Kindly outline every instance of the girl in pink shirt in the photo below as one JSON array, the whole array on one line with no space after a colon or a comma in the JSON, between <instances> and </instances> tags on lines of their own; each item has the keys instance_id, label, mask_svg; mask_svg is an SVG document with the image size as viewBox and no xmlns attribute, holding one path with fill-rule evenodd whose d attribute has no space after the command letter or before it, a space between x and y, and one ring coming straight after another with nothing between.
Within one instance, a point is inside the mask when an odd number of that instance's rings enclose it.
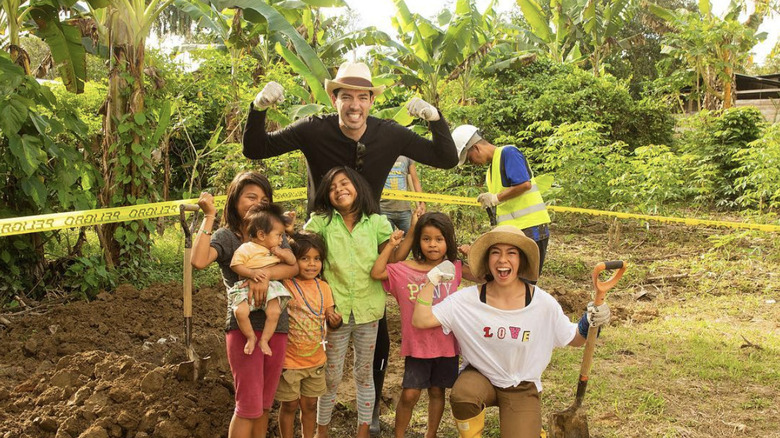
<instances>
[{"instance_id":1,"label":"girl in pink shirt","mask_svg":"<svg viewBox=\"0 0 780 438\"><path fill-rule=\"evenodd\" d=\"M410 421L413 409L419 399L422 389L427 389L429 398L427 438L435 437L444 410L445 388L451 388L458 375L458 359L459 350L455 339L451 334L445 335L441 329L418 329L412 326L411 321L418 293L428 281L426 274L445 259L455 263L455 277L450 281L441 283L435 290L431 304L437 303L456 291L463 275L461 262L457 258L454 227L447 215L437 212L423 214L416 222L413 216L412 235L403 240L403 231L395 231L374 265L371 274L372 278L383 281L384 289L395 297L400 307L402 335L401 353L405 358L405 368L402 393L396 409L395 426L395 437L403 437ZM387 264L397 245L406 247L398 250L401 254L410 247L414 259Z\"/></svg>"}]
</instances>

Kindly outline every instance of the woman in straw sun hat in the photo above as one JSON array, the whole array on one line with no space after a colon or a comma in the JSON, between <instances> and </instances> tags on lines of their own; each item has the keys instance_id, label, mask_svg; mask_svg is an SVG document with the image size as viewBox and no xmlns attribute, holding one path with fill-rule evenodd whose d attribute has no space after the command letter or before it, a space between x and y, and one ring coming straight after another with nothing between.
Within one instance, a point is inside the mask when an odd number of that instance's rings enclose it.
<instances>
[{"instance_id":1,"label":"woman in straw sun hat","mask_svg":"<svg viewBox=\"0 0 780 438\"><path fill-rule=\"evenodd\" d=\"M454 334L461 349L462 364L460 374L451 392L450 403L460 437L480 437L484 427L486 406L499 406L501 437L539 437L541 429L540 393L542 389L541 374L550 362L553 348L567 345L580 346L584 344L589 328L602 326L609 321L610 311L606 304L594 306L591 302L578 324L572 323L552 296L532 283L538 276L539 252L536 243L515 227L506 225L496 227L478 238L472 246L468 256L469 264L475 277L486 279L486 284L470 287L450 296L434 307L429 305L435 286L453 275L452 265L445 261L427 275L430 281L418 295L412 322L415 327L426 328L441 326L444 332Z\"/></svg>"}]
</instances>

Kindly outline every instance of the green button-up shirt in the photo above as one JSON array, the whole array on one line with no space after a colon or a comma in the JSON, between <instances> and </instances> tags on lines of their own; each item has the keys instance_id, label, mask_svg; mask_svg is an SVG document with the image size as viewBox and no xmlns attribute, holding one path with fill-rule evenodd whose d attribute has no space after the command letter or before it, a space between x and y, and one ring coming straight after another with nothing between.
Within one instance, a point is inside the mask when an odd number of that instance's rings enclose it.
<instances>
[{"instance_id":1,"label":"green button-up shirt","mask_svg":"<svg viewBox=\"0 0 780 438\"><path fill-rule=\"evenodd\" d=\"M323 265L323 275L331 288L337 312L347 321L352 313L357 324L367 323L381 319L384 313L386 297L381 282L371 278L370 272L378 256L378 247L389 239L393 229L385 216L374 214L370 216L363 215L354 226L352 232L348 230L341 215L335 211L329 223L326 216L312 214L304 229L319 234L324 240L327 246L327 258Z\"/></svg>"}]
</instances>

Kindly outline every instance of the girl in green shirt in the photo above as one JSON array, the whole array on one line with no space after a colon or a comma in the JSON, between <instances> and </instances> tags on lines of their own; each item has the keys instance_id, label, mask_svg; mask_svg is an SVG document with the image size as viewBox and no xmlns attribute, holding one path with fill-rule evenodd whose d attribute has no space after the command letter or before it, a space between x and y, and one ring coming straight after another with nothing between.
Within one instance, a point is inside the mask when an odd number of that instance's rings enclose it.
<instances>
[{"instance_id":1,"label":"girl in green shirt","mask_svg":"<svg viewBox=\"0 0 780 438\"><path fill-rule=\"evenodd\" d=\"M335 167L325 175L315 195L312 216L304 226L306 230L319 234L327 244L327 257L324 264L323 275L331 287L337 312L343 316L344 324L339 328L328 333L326 354L327 358L326 377L327 393L319 398L317 417L318 429L317 438L326 438L339 384L342 378L344 361L351 338L354 351L354 374L357 392L358 424L358 438L368 438L374 402L374 387L372 367L378 323L383 314L385 306L385 294L380 282L371 278L370 271L375 261L387 242L392 232L392 227L386 217L380 215L378 205L371 193L369 185L361 175L349 167Z\"/></svg>"}]
</instances>

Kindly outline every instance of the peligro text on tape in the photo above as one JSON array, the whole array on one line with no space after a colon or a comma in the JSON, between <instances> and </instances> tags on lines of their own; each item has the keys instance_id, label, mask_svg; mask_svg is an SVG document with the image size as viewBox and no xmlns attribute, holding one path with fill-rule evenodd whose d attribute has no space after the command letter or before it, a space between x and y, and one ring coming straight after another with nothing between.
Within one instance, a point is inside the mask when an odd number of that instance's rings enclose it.
<instances>
[{"instance_id":1,"label":"peligro text on tape","mask_svg":"<svg viewBox=\"0 0 780 438\"><path fill-rule=\"evenodd\" d=\"M382 193L382 198L396 200L419 201L450 204L477 206L481 205L476 200L476 198L472 198L460 196L446 195L416 192L404 191L389 189L385 189Z\"/></svg>"},{"instance_id":2,"label":"peligro text on tape","mask_svg":"<svg viewBox=\"0 0 780 438\"><path fill-rule=\"evenodd\" d=\"M0 237L7 236L85 226L92 226L124 221L148 219L175 215L179 214L179 204L197 204L197 199L189 199L154 203L131 206L58 213L17 218L0 219ZM306 188L298 188L294 189L281 189L274 193L274 201L283 201L301 199L306 198ZM223 208L226 201L226 196L214 196L214 204L217 209Z\"/></svg>"},{"instance_id":3,"label":"peligro text on tape","mask_svg":"<svg viewBox=\"0 0 780 438\"><path fill-rule=\"evenodd\" d=\"M273 198L274 202L281 202L302 199L307 199L307 188L303 187L301 188L283 189L275 190L273 194Z\"/></svg>"}]
</instances>

